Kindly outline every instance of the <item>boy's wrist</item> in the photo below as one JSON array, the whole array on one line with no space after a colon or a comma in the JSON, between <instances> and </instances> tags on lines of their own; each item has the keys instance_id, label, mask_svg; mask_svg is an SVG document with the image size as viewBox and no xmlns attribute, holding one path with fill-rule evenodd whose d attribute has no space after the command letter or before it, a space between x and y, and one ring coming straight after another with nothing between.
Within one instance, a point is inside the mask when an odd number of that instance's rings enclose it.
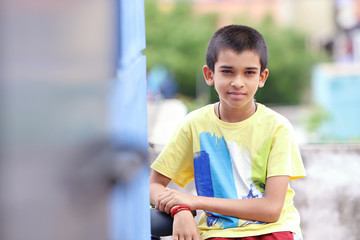
<instances>
[{"instance_id":1,"label":"boy's wrist","mask_svg":"<svg viewBox=\"0 0 360 240\"><path fill-rule=\"evenodd\" d=\"M175 221L177 219L179 220L180 219L188 221L190 219L194 219L194 216L192 212L190 211L182 211L178 212L178 213L174 215L173 220Z\"/></svg>"},{"instance_id":2,"label":"boy's wrist","mask_svg":"<svg viewBox=\"0 0 360 240\"><path fill-rule=\"evenodd\" d=\"M173 217L180 212L185 211L189 211L190 213L191 209L188 205L180 205L173 207L171 210L171 217L175 218Z\"/></svg>"}]
</instances>

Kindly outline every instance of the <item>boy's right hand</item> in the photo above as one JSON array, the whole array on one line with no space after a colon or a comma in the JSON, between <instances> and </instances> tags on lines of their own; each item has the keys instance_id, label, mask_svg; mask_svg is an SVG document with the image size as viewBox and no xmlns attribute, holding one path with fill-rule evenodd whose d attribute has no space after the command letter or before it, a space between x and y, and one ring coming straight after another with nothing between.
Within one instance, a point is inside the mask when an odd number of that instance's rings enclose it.
<instances>
[{"instance_id":1,"label":"boy's right hand","mask_svg":"<svg viewBox=\"0 0 360 240\"><path fill-rule=\"evenodd\" d=\"M201 240L200 234L197 225L191 212L189 211L182 211L175 214L173 224L173 240Z\"/></svg>"}]
</instances>

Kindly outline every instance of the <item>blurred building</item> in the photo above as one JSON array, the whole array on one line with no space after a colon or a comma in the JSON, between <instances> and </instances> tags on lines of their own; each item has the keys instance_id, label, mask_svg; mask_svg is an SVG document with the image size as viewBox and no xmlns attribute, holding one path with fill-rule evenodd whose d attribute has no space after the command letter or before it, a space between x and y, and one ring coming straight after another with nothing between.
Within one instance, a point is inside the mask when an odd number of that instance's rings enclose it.
<instances>
[{"instance_id":1,"label":"blurred building","mask_svg":"<svg viewBox=\"0 0 360 240\"><path fill-rule=\"evenodd\" d=\"M219 26L221 26L232 23L234 18L245 18L249 21L256 23L260 22L269 16L280 26L296 28L308 34L310 40L314 43L325 42L332 38L336 32L335 15L335 2L332 0L319 0L315 1L307 0L257 0L253 1L241 0L199 0L194 2L194 11L197 13L215 13L219 14Z\"/></svg>"},{"instance_id":2,"label":"blurred building","mask_svg":"<svg viewBox=\"0 0 360 240\"><path fill-rule=\"evenodd\" d=\"M332 51L335 61L342 62L360 62L360 0L335 0L335 21L337 29L337 33L332 42L328 43L330 44L329 49Z\"/></svg>"}]
</instances>

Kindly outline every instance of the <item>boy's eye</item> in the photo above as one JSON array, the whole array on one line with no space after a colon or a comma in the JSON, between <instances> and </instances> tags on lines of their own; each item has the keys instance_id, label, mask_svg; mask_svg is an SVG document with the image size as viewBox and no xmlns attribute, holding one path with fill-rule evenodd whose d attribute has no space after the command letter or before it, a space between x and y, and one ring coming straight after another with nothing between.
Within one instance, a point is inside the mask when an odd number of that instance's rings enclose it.
<instances>
[{"instance_id":1,"label":"boy's eye","mask_svg":"<svg viewBox=\"0 0 360 240\"><path fill-rule=\"evenodd\" d=\"M221 70L222 73L232 73L232 71L230 70L224 69L226 70Z\"/></svg>"},{"instance_id":2,"label":"boy's eye","mask_svg":"<svg viewBox=\"0 0 360 240\"><path fill-rule=\"evenodd\" d=\"M255 71L246 71L245 74L248 75L252 75L256 73Z\"/></svg>"}]
</instances>

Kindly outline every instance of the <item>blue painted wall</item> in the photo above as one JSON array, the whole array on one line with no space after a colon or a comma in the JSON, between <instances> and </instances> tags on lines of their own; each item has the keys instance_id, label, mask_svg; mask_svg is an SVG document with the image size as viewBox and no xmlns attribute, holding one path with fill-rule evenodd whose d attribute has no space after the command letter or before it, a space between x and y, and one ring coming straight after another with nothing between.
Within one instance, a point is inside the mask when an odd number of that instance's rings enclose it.
<instances>
[{"instance_id":1,"label":"blue painted wall","mask_svg":"<svg viewBox=\"0 0 360 240\"><path fill-rule=\"evenodd\" d=\"M325 140L344 141L360 140L360 96L359 92L360 86L360 65L332 64L321 64L314 69L312 81L313 98L315 102L329 114L329 119L325 121L319 130L320 137Z\"/></svg>"}]
</instances>

